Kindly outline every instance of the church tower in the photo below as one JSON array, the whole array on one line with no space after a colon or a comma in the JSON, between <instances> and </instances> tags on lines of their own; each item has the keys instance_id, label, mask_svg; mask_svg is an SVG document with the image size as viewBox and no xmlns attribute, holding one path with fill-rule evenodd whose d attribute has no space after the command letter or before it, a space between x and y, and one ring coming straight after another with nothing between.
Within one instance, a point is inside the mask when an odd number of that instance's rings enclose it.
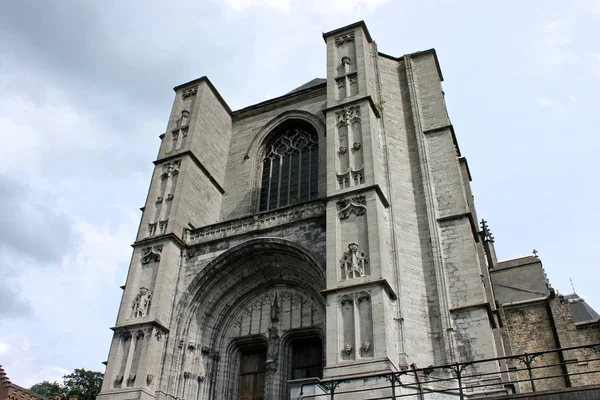
<instances>
[{"instance_id":1,"label":"church tower","mask_svg":"<svg viewBox=\"0 0 600 400\"><path fill-rule=\"evenodd\" d=\"M396 58L379 52L363 21L323 34L327 51L327 79L316 79L284 95L233 112L206 77L176 87L174 104L158 154L114 331L104 382L98 399L287 399L319 389L319 384L333 378L356 377L366 387L374 383L369 375L423 366L497 357L504 353L486 259L470 190L470 176L466 160L461 155L445 107L441 73L434 49ZM484 365L485 372L497 372L498 365ZM361 393L343 399L361 399Z\"/></svg>"}]
</instances>

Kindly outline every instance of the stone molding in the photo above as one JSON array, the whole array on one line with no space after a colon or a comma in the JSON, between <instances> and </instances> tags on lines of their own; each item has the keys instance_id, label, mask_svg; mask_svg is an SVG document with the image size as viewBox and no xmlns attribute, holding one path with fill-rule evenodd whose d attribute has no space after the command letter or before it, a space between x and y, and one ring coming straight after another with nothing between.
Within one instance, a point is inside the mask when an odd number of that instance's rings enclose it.
<instances>
[{"instance_id":1,"label":"stone molding","mask_svg":"<svg viewBox=\"0 0 600 400\"><path fill-rule=\"evenodd\" d=\"M305 203L245 217L236 220L219 223L192 230L186 230L184 241L189 245L193 245L236 235L240 235L255 231L272 228L310 218L321 217L325 215L325 203L321 200Z\"/></svg>"},{"instance_id":2,"label":"stone molding","mask_svg":"<svg viewBox=\"0 0 600 400\"><path fill-rule=\"evenodd\" d=\"M389 298L394 301L398 299L397 295L392 287L386 279L382 278L383 279L371 280L365 280L361 282L349 284L345 284L349 281L344 281L344 284L339 286L328 288L321 292L326 295L340 291L351 290L349 289L358 290L365 290L360 288L367 286L379 285L383 287Z\"/></svg>"}]
</instances>

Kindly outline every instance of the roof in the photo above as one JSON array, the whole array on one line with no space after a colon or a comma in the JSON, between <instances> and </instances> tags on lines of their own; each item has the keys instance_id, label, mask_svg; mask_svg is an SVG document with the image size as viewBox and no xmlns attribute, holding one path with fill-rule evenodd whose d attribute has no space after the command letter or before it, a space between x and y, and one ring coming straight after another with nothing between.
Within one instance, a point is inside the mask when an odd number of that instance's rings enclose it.
<instances>
[{"instance_id":1,"label":"roof","mask_svg":"<svg viewBox=\"0 0 600 400\"><path fill-rule=\"evenodd\" d=\"M575 293L563 296L563 299L569 303L570 305L572 315L574 323L594 322L600 320L600 316L591 306L586 303L584 299L580 297Z\"/></svg>"},{"instance_id":2,"label":"roof","mask_svg":"<svg viewBox=\"0 0 600 400\"><path fill-rule=\"evenodd\" d=\"M316 86L323 84L327 82L327 80L323 78L315 78L310 81L302 85L287 93L288 94L289 94Z\"/></svg>"}]
</instances>

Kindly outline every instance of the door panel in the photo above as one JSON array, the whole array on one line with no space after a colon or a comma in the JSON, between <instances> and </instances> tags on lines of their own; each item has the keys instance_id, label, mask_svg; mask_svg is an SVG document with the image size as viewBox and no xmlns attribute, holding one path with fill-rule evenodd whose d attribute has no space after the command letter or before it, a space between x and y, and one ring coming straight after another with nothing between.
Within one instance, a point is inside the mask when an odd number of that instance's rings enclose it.
<instances>
[{"instance_id":1,"label":"door panel","mask_svg":"<svg viewBox=\"0 0 600 400\"><path fill-rule=\"evenodd\" d=\"M254 350L250 352L243 352L240 361L240 400L264 400L264 394L265 370L266 352L265 348L260 350Z\"/></svg>"}]
</instances>

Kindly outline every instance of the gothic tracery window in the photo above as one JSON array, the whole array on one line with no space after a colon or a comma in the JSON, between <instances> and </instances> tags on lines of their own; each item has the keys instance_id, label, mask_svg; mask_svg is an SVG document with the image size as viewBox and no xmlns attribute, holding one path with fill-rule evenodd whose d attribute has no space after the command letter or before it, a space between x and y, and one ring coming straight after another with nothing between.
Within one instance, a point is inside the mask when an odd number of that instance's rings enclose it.
<instances>
[{"instance_id":1,"label":"gothic tracery window","mask_svg":"<svg viewBox=\"0 0 600 400\"><path fill-rule=\"evenodd\" d=\"M267 146L262 166L262 175L259 210L264 211L308 201L317 198L318 192L318 137L316 131L309 123L298 120L289 120L279 125L273 138Z\"/></svg>"}]
</instances>

